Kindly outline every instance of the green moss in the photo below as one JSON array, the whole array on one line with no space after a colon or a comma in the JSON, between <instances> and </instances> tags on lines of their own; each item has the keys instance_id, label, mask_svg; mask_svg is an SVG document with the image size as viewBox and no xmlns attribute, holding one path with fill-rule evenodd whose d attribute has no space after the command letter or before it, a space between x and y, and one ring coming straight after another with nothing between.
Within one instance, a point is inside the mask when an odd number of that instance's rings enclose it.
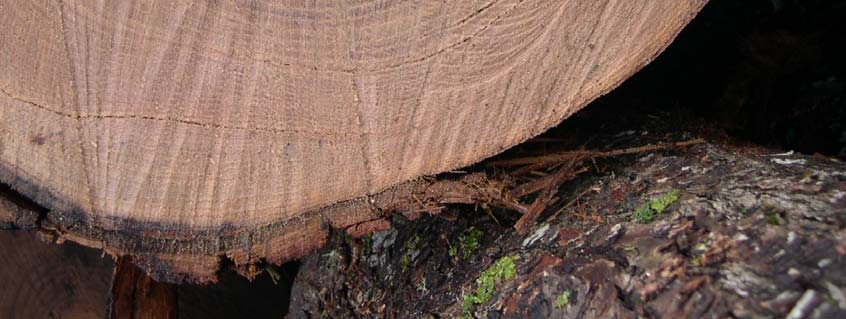
<instances>
[{"instance_id":1,"label":"green moss","mask_svg":"<svg viewBox=\"0 0 846 319\"><path fill-rule=\"evenodd\" d=\"M401 268L403 271L407 270L411 262L410 260L410 256L408 254L404 254L401 258L400 262L401 266Z\"/></svg>"},{"instance_id":2,"label":"green moss","mask_svg":"<svg viewBox=\"0 0 846 319\"><path fill-rule=\"evenodd\" d=\"M768 224L777 226L781 224L780 218L779 217L777 213L773 212L768 212L766 215L766 219Z\"/></svg>"},{"instance_id":3,"label":"green moss","mask_svg":"<svg viewBox=\"0 0 846 319\"><path fill-rule=\"evenodd\" d=\"M558 296L554 302L554 306L557 310L558 309L569 306L571 294L572 293L568 290L562 293L562 294Z\"/></svg>"},{"instance_id":4,"label":"green moss","mask_svg":"<svg viewBox=\"0 0 846 319\"><path fill-rule=\"evenodd\" d=\"M470 256L479 246L479 241L483 235L482 231L471 227L469 233L465 235L460 236L459 242L462 251L465 258Z\"/></svg>"},{"instance_id":5,"label":"green moss","mask_svg":"<svg viewBox=\"0 0 846 319\"><path fill-rule=\"evenodd\" d=\"M691 261L694 266L701 266L702 262L702 259L704 255L697 255L693 257Z\"/></svg>"},{"instance_id":6,"label":"green moss","mask_svg":"<svg viewBox=\"0 0 846 319\"><path fill-rule=\"evenodd\" d=\"M450 246L448 253L451 257L455 257L457 254L457 246Z\"/></svg>"},{"instance_id":7,"label":"green moss","mask_svg":"<svg viewBox=\"0 0 846 319\"><path fill-rule=\"evenodd\" d=\"M780 213L784 211L777 206L770 204L765 204L762 208L766 222L771 225L776 225L774 226L782 225L787 223L787 219L783 218Z\"/></svg>"},{"instance_id":8,"label":"green moss","mask_svg":"<svg viewBox=\"0 0 846 319\"><path fill-rule=\"evenodd\" d=\"M366 237L362 237L363 247L362 255L369 255L372 251L372 243L373 241L371 236L364 236Z\"/></svg>"},{"instance_id":9,"label":"green moss","mask_svg":"<svg viewBox=\"0 0 846 319\"><path fill-rule=\"evenodd\" d=\"M421 239L419 235L415 235L413 238L406 242L404 246L407 251L412 251L417 249L419 244L421 241Z\"/></svg>"},{"instance_id":10,"label":"green moss","mask_svg":"<svg viewBox=\"0 0 846 319\"><path fill-rule=\"evenodd\" d=\"M450 246L448 252L451 257L457 256L459 248L461 249L462 255L464 258L468 257L479 248L479 242L482 237L484 233L480 230L471 227L468 234L463 234L459 237L458 244L454 246Z\"/></svg>"},{"instance_id":11,"label":"green moss","mask_svg":"<svg viewBox=\"0 0 846 319\"><path fill-rule=\"evenodd\" d=\"M667 193L654 200L650 203L650 207L658 213L662 213L664 209L679 199L679 190L674 190Z\"/></svg>"},{"instance_id":12,"label":"green moss","mask_svg":"<svg viewBox=\"0 0 846 319\"><path fill-rule=\"evenodd\" d=\"M655 214L653 210L649 207L649 203L645 203L635 210L633 215L633 219L635 222L646 223L650 222L653 218Z\"/></svg>"},{"instance_id":13,"label":"green moss","mask_svg":"<svg viewBox=\"0 0 846 319\"><path fill-rule=\"evenodd\" d=\"M474 293L465 295L462 304L462 318L471 318L473 310L476 304L481 304L488 301L492 297L495 290L495 286L502 281L512 278L516 274L515 257L506 256L499 259L490 267L481 273L476 280L477 287Z\"/></svg>"},{"instance_id":14,"label":"green moss","mask_svg":"<svg viewBox=\"0 0 846 319\"><path fill-rule=\"evenodd\" d=\"M673 190L669 192L645 203L636 209L633 215L633 219L635 222L646 223L652 221L655 215L660 214L669 206L679 199L680 193L678 190Z\"/></svg>"},{"instance_id":15,"label":"green moss","mask_svg":"<svg viewBox=\"0 0 846 319\"><path fill-rule=\"evenodd\" d=\"M405 271L411 264L412 260L411 255L417 250L420 243L421 239L419 235L415 235L414 237L409 240L405 242L402 256L400 262L402 270Z\"/></svg>"}]
</instances>

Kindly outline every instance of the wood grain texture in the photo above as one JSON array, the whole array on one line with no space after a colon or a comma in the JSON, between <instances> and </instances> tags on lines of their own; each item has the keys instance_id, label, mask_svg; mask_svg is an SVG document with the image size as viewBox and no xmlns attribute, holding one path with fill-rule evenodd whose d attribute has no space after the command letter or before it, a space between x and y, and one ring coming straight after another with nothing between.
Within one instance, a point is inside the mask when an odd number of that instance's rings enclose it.
<instances>
[{"instance_id":1,"label":"wood grain texture","mask_svg":"<svg viewBox=\"0 0 846 319\"><path fill-rule=\"evenodd\" d=\"M116 260L115 273L111 289L109 314L108 318L113 319L172 319L177 318L177 287L172 284L155 282L135 266L128 257L123 257Z\"/></svg>"},{"instance_id":2,"label":"wood grain texture","mask_svg":"<svg viewBox=\"0 0 846 319\"><path fill-rule=\"evenodd\" d=\"M322 244L322 221L348 226L374 219L372 210L356 210L355 198L382 193L416 178L472 164L540 133L614 87L654 58L698 11L706 0L660 0L308 1L1 1L0 11L0 55L9 62L0 64L0 180L51 211L44 220L69 238L119 254L130 253L149 261L148 270L207 269L201 280L212 278L219 255L229 255L239 263L296 258ZM159 260L175 261L165 268L157 266Z\"/></svg>"}]
</instances>

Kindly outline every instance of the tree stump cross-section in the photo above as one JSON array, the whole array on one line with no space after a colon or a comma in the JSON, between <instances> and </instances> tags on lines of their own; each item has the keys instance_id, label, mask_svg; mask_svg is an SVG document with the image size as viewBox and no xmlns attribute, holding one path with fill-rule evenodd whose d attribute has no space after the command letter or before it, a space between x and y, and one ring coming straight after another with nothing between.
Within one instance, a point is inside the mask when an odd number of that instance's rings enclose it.
<instances>
[{"instance_id":1,"label":"tree stump cross-section","mask_svg":"<svg viewBox=\"0 0 846 319\"><path fill-rule=\"evenodd\" d=\"M59 236L120 255L128 255L157 279L172 281L210 281L223 255L242 266L264 261L276 263L302 256L324 244L327 226L363 232L385 226L381 210L401 209L423 183L416 178L470 165L543 132L626 79L660 53L704 4L705 0L630 0L372 1L357 2L337 1L22 1L1 0L0 5L0 153L0 181L49 210L38 224Z\"/></svg>"}]
</instances>

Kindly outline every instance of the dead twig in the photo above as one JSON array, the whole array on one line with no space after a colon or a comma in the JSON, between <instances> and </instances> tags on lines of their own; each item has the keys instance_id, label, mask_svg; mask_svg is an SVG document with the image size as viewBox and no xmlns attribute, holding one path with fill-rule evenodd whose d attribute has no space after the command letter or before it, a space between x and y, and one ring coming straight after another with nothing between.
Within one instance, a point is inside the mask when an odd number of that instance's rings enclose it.
<instances>
[{"instance_id":1,"label":"dead twig","mask_svg":"<svg viewBox=\"0 0 846 319\"><path fill-rule=\"evenodd\" d=\"M582 173L587 171L587 168L582 167L577 169L574 167L582 162L574 160L566 165L562 165L555 173L531 183L527 187L525 184L515 193L515 197L519 198L518 194L527 195L539 191L541 191L526 213L515 223L514 227L519 234L524 235L535 222L539 216L553 199L560 185L564 182L572 179Z\"/></svg>"},{"instance_id":2,"label":"dead twig","mask_svg":"<svg viewBox=\"0 0 846 319\"><path fill-rule=\"evenodd\" d=\"M574 204L592 189L588 188L578 194L571 200L560 208L554 213L552 214L548 220L552 220L556 218L565 210L570 207Z\"/></svg>"},{"instance_id":3,"label":"dead twig","mask_svg":"<svg viewBox=\"0 0 846 319\"><path fill-rule=\"evenodd\" d=\"M443 214L445 204L471 204L480 205L493 217L488 206L496 207L516 211L522 215L513 226L519 234L525 234L535 223L539 217L549 206L558 201L556 197L560 185L593 168L599 169L594 159L640 153L703 143L704 139L694 139L688 141L650 145L606 151L579 150L548 155L493 162L490 166L514 167L522 166L493 180L483 173L464 174L459 181L434 181L426 186L421 193L411 195L407 204L409 213ZM576 203L589 189L578 194L566 204L558 209L549 219L555 218ZM599 222L601 218L595 211L591 214L577 213L579 217ZM530 174L537 177L516 186L512 185L523 174ZM528 208L521 202L522 198L538 193ZM590 159L591 164L584 165Z\"/></svg>"},{"instance_id":4,"label":"dead twig","mask_svg":"<svg viewBox=\"0 0 846 319\"><path fill-rule=\"evenodd\" d=\"M518 234L525 235L538 217L545 209L552 196L552 191L546 189L543 193L538 196L529 208L527 212L515 223L514 227Z\"/></svg>"},{"instance_id":5,"label":"dead twig","mask_svg":"<svg viewBox=\"0 0 846 319\"><path fill-rule=\"evenodd\" d=\"M601 158L619 156L646 152L687 146L704 143L706 141L701 138L691 140L672 143L666 143L627 148L609 151L587 151L583 150L562 152L558 153L540 156L497 161L490 162L487 166L496 167L509 167L529 165L536 167L542 163L546 164L558 162L577 157L583 156L587 158Z\"/></svg>"},{"instance_id":6,"label":"dead twig","mask_svg":"<svg viewBox=\"0 0 846 319\"><path fill-rule=\"evenodd\" d=\"M554 185L562 183L570 178L562 180L562 176L548 175L548 176L519 186L512 190L512 195L516 198L520 198L537 192ZM582 167L574 171L567 172L568 175L573 175L567 177L574 177L589 170L587 167Z\"/></svg>"},{"instance_id":7,"label":"dead twig","mask_svg":"<svg viewBox=\"0 0 846 319\"><path fill-rule=\"evenodd\" d=\"M511 189L510 194L512 198L521 198L534 193L540 192L528 209L520 210L523 214L514 225L518 234L524 235L550 203L560 185L589 170L587 167L580 167L586 160L590 160L595 168L599 170L596 164L595 159L647 152L704 143L704 139L699 138L687 141L627 148L608 151L591 151L581 150L548 155L493 162L488 165L505 167L524 166L516 170L511 174L528 173L533 172L544 167L560 165L553 174L548 174L537 179L520 185ZM556 211L551 218L554 218L584 195L588 190L584 190L568 203ZM594 213L590 215L583 213L579 217L601 222L601 217Z\"/></svg>"}]
</instances>

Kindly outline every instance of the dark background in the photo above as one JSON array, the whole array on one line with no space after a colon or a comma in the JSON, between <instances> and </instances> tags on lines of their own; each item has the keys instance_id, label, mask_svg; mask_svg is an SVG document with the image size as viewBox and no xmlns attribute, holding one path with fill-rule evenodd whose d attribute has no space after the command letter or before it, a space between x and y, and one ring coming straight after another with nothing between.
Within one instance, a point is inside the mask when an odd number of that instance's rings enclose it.
<instances>
[{"instance_id":1,"label":"dark background","mask_svg":"<svg viewBox=\"0 0 846 319\"><path fill-rule=\"evenodd\" d=\"M846 158L846 8L846 1L798 0L712 0L680 34L665 52L617 89L589 106L579 115L594 118L630 113L631 125L645 122L639 114L646 115L664 113L700 121L708 129L722 130L731 137L768 147L812 154L816 153Z\"/></svg>"}]
</instances>

